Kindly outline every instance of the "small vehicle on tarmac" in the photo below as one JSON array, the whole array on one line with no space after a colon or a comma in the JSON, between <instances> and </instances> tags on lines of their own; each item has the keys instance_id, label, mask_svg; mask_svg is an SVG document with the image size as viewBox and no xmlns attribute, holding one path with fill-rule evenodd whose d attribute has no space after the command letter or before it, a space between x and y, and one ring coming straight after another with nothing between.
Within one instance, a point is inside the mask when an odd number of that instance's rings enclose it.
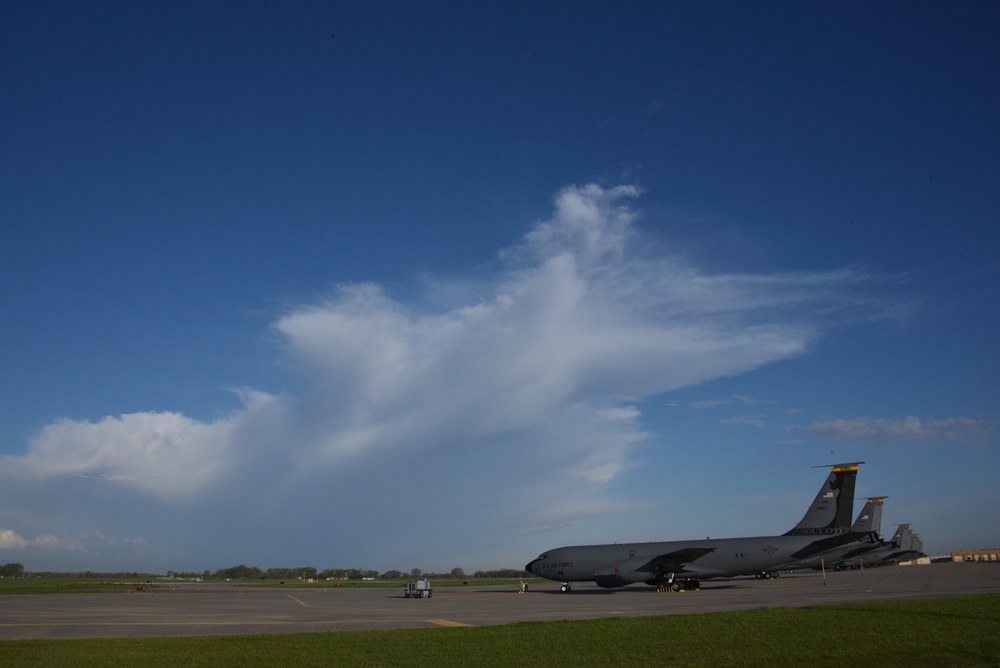
<instances>
[{"instance_id":1,"label":"small vehicle on tarmac","mask_svg":"<svg viewBox=\"0 0 1000 668\"><path fill-rule=\"evenodd\" d=\"M415 598L422 598L425 596L431 599L433 590L428 579L424 579L422 580L412 580L407 583L404 594L406 598L414 597Z\"/></svg>"}]
</instances>

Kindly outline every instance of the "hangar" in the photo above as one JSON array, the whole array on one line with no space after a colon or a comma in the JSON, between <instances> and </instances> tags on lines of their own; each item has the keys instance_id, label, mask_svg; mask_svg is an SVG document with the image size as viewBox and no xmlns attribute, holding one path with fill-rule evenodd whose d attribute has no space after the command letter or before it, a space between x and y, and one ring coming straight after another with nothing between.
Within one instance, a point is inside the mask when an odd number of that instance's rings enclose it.
<instances>
[{"instance_id":1,"label":"hangar","mask_svg":"<svg viewBox=\"0 0 1000 668\"><path fill-rule=\"evenodd\" d=\"M995 562L1000 561L1000 549L989 549L965 551L957 551L952 553L952 560L955 562Z\"/></svg>"}]
</instances>

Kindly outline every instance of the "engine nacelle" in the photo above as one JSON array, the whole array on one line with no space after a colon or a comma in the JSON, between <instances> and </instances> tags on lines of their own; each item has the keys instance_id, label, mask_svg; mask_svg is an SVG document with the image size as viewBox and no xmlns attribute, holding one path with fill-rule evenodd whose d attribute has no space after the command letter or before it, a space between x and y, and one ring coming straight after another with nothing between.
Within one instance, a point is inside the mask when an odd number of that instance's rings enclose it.
<instances>
[{"instance_id":1,"label":"engine nacelle","mask_svg":"<svg viewBox=\"0 0 1000 668\"><path fill-rule=\"evenodd\" d=\"M630 584L650 581L655 579L656 574L652 573L651 559L647 557L640 557L617 561L610 565L599 567L595 570L595 581L597 585L607 588L623 587Z\"/></svg>"}]
</instances>

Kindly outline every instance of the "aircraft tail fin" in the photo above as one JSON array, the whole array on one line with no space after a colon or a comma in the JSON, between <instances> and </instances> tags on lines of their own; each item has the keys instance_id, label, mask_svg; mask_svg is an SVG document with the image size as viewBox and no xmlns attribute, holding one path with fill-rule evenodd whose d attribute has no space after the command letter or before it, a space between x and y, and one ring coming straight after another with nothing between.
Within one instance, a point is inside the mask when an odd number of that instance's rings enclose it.
<instances>
[{"instance_id":1,"label":"aircraft tail fin","mask_svg":"<svg viewBox=\"0 0 1000 668\"><path fill-rule=\"evenodd\" d=\"M901 546L904 537L906 533L909 529L910 524L901 524L894 533L889 542L891 544L897 548Z\"/></svg>"},{"instance_id":2,"label":"aircraft tail fin","mask_svg":"<svg viewBox=\"0 0 1000 668\"><path fill-rule=\"evenodd\" d=\"M881 528L881 519L883 504L886 497L869 497L851 528L851 533L864 534L868 534L873 533L878 534Z\"/></svg>"},{"instance_id":3,"label":"aircraft tail fin","mask_svg":"<svg viewBox=\"0 0 1000 668\"><path fill-rule=\"evenodd\" d=\"M832 465L831 472L801 521L784 535L827 535L843 533L850 531L857 472L859 465L865 462Z\"/></svg>"}]
</instances>

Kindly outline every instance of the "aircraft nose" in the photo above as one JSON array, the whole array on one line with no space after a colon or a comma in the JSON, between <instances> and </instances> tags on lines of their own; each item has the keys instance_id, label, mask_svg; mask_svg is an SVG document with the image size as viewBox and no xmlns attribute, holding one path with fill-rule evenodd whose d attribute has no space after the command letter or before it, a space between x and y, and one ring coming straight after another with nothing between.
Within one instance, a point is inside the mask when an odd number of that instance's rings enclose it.
<instances>
[{"instance_id":1,"label":"aircraft nose","mask_svg":"<svg viewBox=\"0 0 1000 668\"><path fill-rule=\"evenodd\" d=\"M533 566L540 560L537 558L525 564L524 570L530 573L534 574Z\"/></svg>"}]
</instances>

